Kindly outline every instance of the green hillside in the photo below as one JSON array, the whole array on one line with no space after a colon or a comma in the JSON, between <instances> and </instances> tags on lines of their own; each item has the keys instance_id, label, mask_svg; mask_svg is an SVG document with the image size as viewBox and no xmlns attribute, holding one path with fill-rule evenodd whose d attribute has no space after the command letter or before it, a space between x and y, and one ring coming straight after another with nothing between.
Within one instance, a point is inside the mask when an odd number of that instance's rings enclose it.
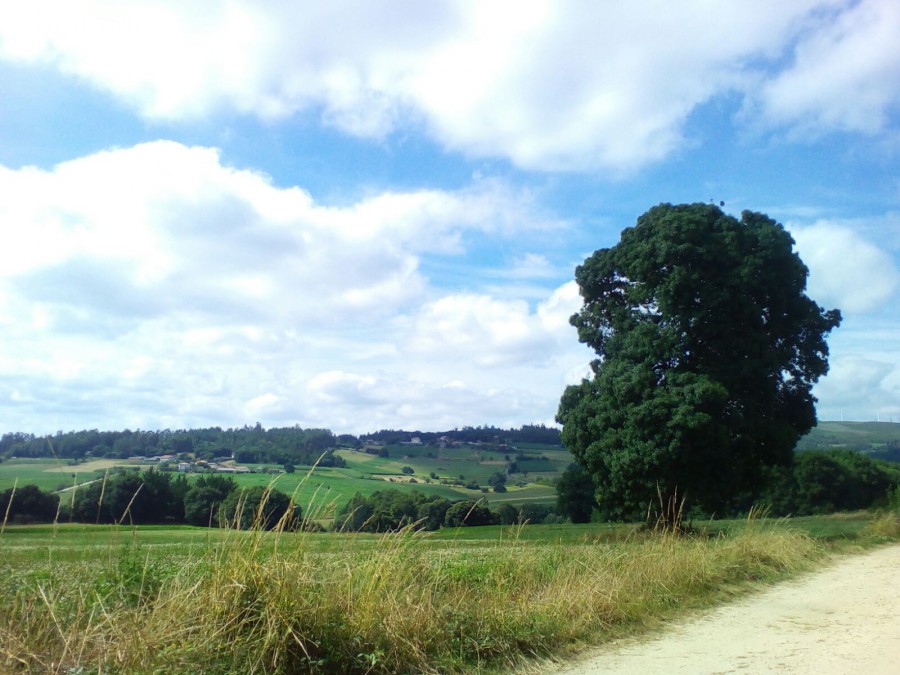
<instances>
[{"instance_id":1,"label":"green hillside","mask_svg":"<svg viewBox=\"0 0 900 675\"><path fill-rule=\"evenodd\" d=\"M806 436L801 439L797 447L799 451L815 449L850 449L886 459L900 461L900 423L884 422L848 422L820 421L818 425Z\"/></svg>"},{"instance_id":2,"label":"green hillside","mask_svg":"<svg viewBox=\"0 0 900 675\"><path fill-rule=\"evenodd\" d=\"M364 496L383 490L417 491L454 500L479 499L489 504L555 504L556 494L553 484L572 460L571 454L557 445L530 443L521 448L497 444L436 441L432 444L405 442L363 449L342 448L330 451L341 461L339 466L306 466L298 464L294 472L285 473L281 462L239 462L222 458L218 468L241 467L246 473L232 474L240 487L274 484L280 491L293 495L306 512L315 512L319 517L328 518L358 493ZM139 458L62 459L55 457L12 457L0 462L0 493L15 486L36 485L46 491L58 491L104 479L110 470L140 471L155 467L191 481L210 470L207 464L195 463L197 453L184 453L154 462ZM491 480L498 474L505 476L505 492L494 491ZM175 471L179 464L190 466L187 472Z\"/></svg>"}]
</instances>

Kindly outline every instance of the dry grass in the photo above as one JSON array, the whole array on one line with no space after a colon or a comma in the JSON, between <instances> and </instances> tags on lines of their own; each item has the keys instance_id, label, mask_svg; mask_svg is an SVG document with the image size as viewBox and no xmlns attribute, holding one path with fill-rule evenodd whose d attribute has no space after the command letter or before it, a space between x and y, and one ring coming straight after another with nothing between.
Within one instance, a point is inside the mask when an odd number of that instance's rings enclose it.
<instances>
[{"instance_id":1,"label":"dry grass","mask_svg":"<svg viewBox=\"0 0 900 675\"><path fill-rule=\"evenodd\" d=\"M866 527L864 532L871 537L887 540L895 540L900 537L900 514L896 511L885 511L872 520Z\"/></svg>"},{"instance_id":2,"label":"dry grass","mask_svg":"<svg viewBox=\"0 0 900 675\"><path fill-rule=\"evenodd\" d=\"M178 562L151 556L126 542L116 554L94 565L54 564L51 558L46 565L0 582L4 611L0 617L0 670L55 673L301 673L306 672L375 673L509 670L522 665L527 658L552 656L571 646L637 629L681 608L706 604L723 591L804 568L820 553L816 544L805 535L751 520L739 533L714 539L647 532L622 542L530 543L513 536L491 544L430 546L425 536L409 531L372 540L331 534L332 549L311 545L308 533L229 532L224 543L211 543L203 553Z\"/></svg>"}]
</instances>

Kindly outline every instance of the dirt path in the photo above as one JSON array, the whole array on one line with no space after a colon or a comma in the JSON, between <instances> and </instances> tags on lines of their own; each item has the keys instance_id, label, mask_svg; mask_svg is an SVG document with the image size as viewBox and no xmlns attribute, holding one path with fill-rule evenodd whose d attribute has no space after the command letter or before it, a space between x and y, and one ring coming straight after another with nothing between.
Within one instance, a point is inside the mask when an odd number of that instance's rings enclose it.
<instances>
[{"instance_id":1,"label":"dirt path","mask_svg":"<svg viewBox=\"0 0 900 675\"><path fill-rule=\"evenodd\" d=\"M654 639L614 645L554 672L567 675L643 675L659 673L708 674L740 673L744 674L773 673L832 675L840 674L893 675L900 673L900 546L892 546L862 555L841 559L821 572L770 589L734 604L718 609L670 630Z\"/></svg>"}]
</instances>

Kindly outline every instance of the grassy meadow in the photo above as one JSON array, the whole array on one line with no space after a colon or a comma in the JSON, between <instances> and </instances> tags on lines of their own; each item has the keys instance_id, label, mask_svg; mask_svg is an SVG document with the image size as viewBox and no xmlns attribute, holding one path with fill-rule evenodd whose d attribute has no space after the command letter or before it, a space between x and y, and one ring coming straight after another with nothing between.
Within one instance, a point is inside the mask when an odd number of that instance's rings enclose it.
<instances>
[{"instance_id":1,"label":"grassy meadow","mask_svg":"<svg viewBox=\"0 0 900 675\"><path fill-rule=\"evenodd\" d=\"M182 527L135 527L60 525L7 527L0 536L0 592L5 610L0 617L0 670L7 672L88 673L416 673L533 671L586 645L654 629L676 614L709 605L811 567L831 553L894 539L900 532L896 515L862 513L788 521L746 520L695 524L695 532L688 536L647 531L632 525L542 525L448 529L437 532L382 535L268 532Z\"/></svg>"},{"instance_id":2,"label":"grassy meadow","mask_svg":"<svg viewBox=\"0 0 900 675\"><path fill-rule=\"evenodd\" d=\"M139 466L135 463L126 460L100 459L70 465L66 460L54 458L16 458L0 462L0 492L16 485L21 486L30 484L36 485L44 491L52 491L63 490L101 478L105 471L120 466Z\"/></svg>"},{"instance_id":3,"label":"grassy meadow","mask_svg":"<svg viewBox=\"0 0 900 675\"><path fill-rule=\"evenodd\" d=\"M673 534L627 524L484 526L386 534L265 531L175 526L120 526L67 523L0 526L0 672L69 674L108 673L485 673L536 672L584 647L657 629L677 615L708 606L815 567L833 555L900 539L900 518L895 510L773 520L759 517L691 523L688 534ZM571 455L556 446L522 446L525 451L511 458L494 449L402 445L388 446L388 458L346 448L337 451L346 467L297 467L293 474L276 465L250 464L254 472L233 475L239 487L268 486L293 495L305 518L326 523L356 492L366 496L383 489L415 490L452 499L483 499L491 505L555 502L553 482L569 464ZM116 467L146 470L148 464L108 459L69 464L57 459L8 459L0 463L0 490L32 483L49 491L97 480ZM507 492L482 491L489 478L513 459L519 467L507 477Z\"/></svg>"}]
</instances>

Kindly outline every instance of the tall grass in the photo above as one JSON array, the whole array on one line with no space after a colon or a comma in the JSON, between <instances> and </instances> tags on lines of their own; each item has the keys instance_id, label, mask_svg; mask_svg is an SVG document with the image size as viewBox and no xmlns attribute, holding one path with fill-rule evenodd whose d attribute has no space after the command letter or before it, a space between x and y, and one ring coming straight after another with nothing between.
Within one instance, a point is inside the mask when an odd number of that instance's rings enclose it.
<instances>
[{"instance_id":1,"label":"tall grass","mask_svg":"<svg viewBox=\"0 0 900 675\"><path fill-rule=\"evenodd\" d=\"M822 552L811 538L764 521L749 521L729 536L707 537L648 532L633 534L623 541L535 542L516 537L513 529L495 542L433 542L430 536L409 530L375 539L346 534L320 535L278 528L273 532L232 530L197 553L181 558L154 555L132 541L124 541L105 558L85 563L55 563L51 546L46 563L0 578L0 671L59 673L363 673L504 671L519 667L530 657L549 657L582 642L592 642L652 624L683 606L700 606L751 581L770 579L805 567Z\"/></svg>"}]
</instances>

